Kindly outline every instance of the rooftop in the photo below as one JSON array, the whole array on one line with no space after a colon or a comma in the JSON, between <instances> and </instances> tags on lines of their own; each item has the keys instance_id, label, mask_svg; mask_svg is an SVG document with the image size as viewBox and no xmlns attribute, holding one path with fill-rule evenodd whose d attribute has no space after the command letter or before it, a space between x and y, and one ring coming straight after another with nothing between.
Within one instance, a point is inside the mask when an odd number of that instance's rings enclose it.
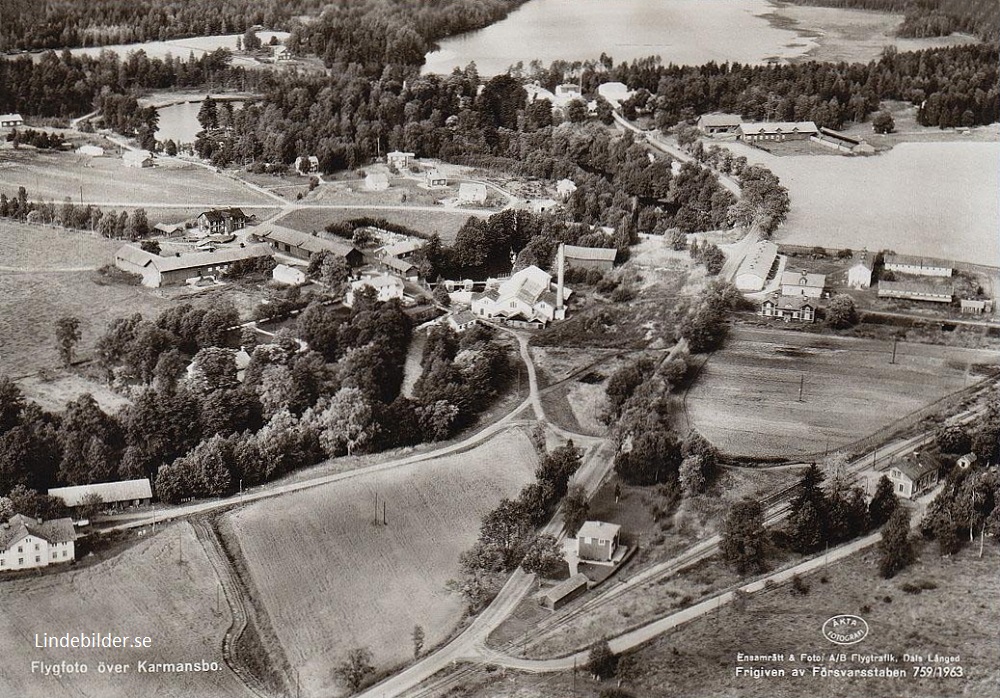
<instances>
[{"instance_id":1,"label":"rooftop","mask_svg":"<svg viewBox=\"0 0 1000 698\"><path fill-rule=\"evenodd\" d=\"M950 261L933 258L901 254L887 254L884 258L884 264L887 266L891 265L912 266L931 268L952 269L954 265Z\"/></svg>"},{"instance_id":2,"label":"rooftop","mask_svg":"<svg viewBox=\"0 0 1000 698\"><path fill-rule=\"evenodd\" d=\"M814 122L810 121L803 121L801 122L769 122L743 123L739 126L741 133L754 135L776 133L818 133L818 129Z\"/></svg>"},{"instance_id":3,"label":"rooftop","mask_svg":"<svg viewBox=\"0 0 1000 698\"><path fill-rule=\"evenodd\" d=\"M103 503L109 504L140 499L147 499L152 497L150 482L147 478L131 480L63 487L49 489L48 494L51 496L61 498L67 506L72 507L77 506L82 503L83 498L89 494L96 494L100 496Z\"/></svg>"},{"instance_id":4,"label":"rooftop","mask_svg":"<svg viewBox=\"0 0 1000 698\"><path fill-rule=\"evenodd\" d=\"M804 271L785 271L781 277L781 285L791 285L818 288L822 289L825 285L825 275L819 274L808 273Z\"/></svg>"},{"instance_id":5,"label":"rooftop","mask_svg":"<svg viewBox=\"0 0 1000 698\"><path fill-rule=\"evenodd\" d=\"M0 527L0 550L7 550L10 546L28 535L32 535L52 543L75 541L76 535L71 518L61 518L44 521L16 514Z\"/></svg>"},{"instance_id":6,"label":"rooftop","mask_svg":"<svg viewBox=\"0 0 1000 698\"><path fill-rule=\"evenodd\" d=\"M544 595L550 602L557 601L574 592L581 588L589 585L589 579L582 573L577 573L566 580L556 585L547 591Z\"/></svg>"},{"instance_id":7,"label":"rooftop","mask_svg":"<svg viewBox=\"0 0 1000 698\"><path fill-rule=\"evenodd\" d=\"M742 123L742 119L739 115L723 113L712 113L699 116L698 123L707 126L737 126Z\"/></svg>"},{"instance_id":8,"label":"rooftop","mask_svg":"<svg viewBox=\"0 0 1000 698\"><path fill-rule=\"evenodd\" d=\"M918 455L911 455L892 464L911 480L917 480L927 474L938 470L938 465L929 459Z\"/></svg>"},{"instance_id":9,"label":"rooftop","mask_svg":"<svg viewBox=\"0 0 1000 698\"><path fill-rule=\"evenodd\" d=\"M324 236L314 235L285 227L272 224L264 224L257 228L254 234L258 237L270 241L278 242L304 250L310 253L316 253L326 249L344 257L355 249L353 245L343 240L329 238Z\"/></svg>"},{"instance_id":10,"label":"rooftop","mask_svg":"<svg viewBox=\"0 0 1000 698\"><path fill-rule=\"evenodd\" d=\"M621 531L621 525L598 521L586 521L581 527L577 534L577 538L586 537L610 540Z\"/></svg>"},{"instance_id":11,"label":"rooftop","mask_svg":"<svg viewBox=\"0 0 1000 698\"><path fill-rule=\"evenodd\" d=\"M757 275L763 278L767 277L777 255L778 247L775 243L767 241L762 241L758 243L744 259L736 275L751 274Z\"/></svg>"},{"instance_id":12,"label":"rooftop","mask_svg":"<svg viewBox=\"0 0 1000 698\"><path fill-rule=\"evenodd\" d=\"M949 285L937 285L928 283L905 281L879 281L878 287L880 291L941 296L952 296L954 292L953 288Z\"/></svg>"},{"instance_id":13,"label":"rooftop","mask_svg":"<svg viewBox=\"0 0 1000 698\"><path fill-rule=\"evenodd\" d=\"M586 247L570 245L564 245L564 252L567 260L608 261L614 262L617 255L617 248L604 248Z\"/></svg>"}]
</instances>

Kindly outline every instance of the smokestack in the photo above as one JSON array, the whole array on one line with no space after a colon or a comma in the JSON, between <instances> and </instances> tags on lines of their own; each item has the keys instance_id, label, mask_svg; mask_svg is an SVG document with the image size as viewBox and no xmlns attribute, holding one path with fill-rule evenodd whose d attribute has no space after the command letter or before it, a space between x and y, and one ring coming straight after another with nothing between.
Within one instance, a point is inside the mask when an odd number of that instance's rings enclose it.
<instances>
[{"instance_id":1,"label":"smokestack","mask_svg":"<svg viewBox=\"0 0 1000 698\"><path fill-rule=\"evenodd\" d=\"M559 244L557 256L557 295L556 310L562 310L564 303L564 270L565 264L564 243Z\"/></svg>"}]
</instances>

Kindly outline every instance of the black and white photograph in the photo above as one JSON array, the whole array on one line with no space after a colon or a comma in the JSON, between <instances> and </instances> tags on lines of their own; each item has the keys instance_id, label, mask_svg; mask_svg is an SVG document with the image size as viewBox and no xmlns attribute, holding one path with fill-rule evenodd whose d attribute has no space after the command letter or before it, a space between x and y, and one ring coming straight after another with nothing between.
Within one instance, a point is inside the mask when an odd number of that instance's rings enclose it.
<instances>
[{"instance_id":1,"label":"black and white photograph","mask_svg":"<svg viewBox=\"0 0 1000 698\"><path fill-rule=\"evenodd\" d=\"M1000 680L1000 0L0 0L0 698L998 698Z\"/></svg>"}]
</instances>

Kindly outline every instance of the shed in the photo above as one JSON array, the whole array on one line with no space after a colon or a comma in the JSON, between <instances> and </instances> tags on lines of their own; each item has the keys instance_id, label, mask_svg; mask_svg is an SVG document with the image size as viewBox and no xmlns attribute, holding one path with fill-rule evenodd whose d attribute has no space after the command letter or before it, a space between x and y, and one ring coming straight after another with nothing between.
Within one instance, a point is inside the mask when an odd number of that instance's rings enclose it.
<instances>
[{"instance_id":1,"label":"shed","mask_svg":"<svg viewBox=\"0 0 1000 698\"><path fill-rule=\"evenodd\" d=\"M700 116L697 122L697 127L699 131L706 134L729 133L735 133L742 122L742 118L738 115L725 113L712 113Z\"/></svg>"},{"instance_id":2,"label":"shed","mask_svg":"<svg viewBox=\"0 0 1000 698\"><path fill-rule=\"evenodd\" d=\"M564 252L566 262L569 266L607 270L613 268L617 254L617 248L601 248L565 245Z\"/></svg>"},{"instance_id":3,"label":"shed","mask_svg":"<svg viewBox=\"0 0 1000 698\"><path fill-rule=\"evenodd\" d=\"M970 452L958 458L956 463L959 468L963 470L966 470L975 465L978 459L977 454Z\"/></svg>"},{"instance_id":4,"label":"shed","mask_svg":"<svg viewBox=\"0 0 1000 698\"><path fill-rule=\"evenodd\" d=\"M10 113L8 114L0 114L0 128L15 128L23 125L24 121L19 113Z\"/></svg>"},{"instance_id":5,"label":"shed","mask_svg":"<svg viewBox=\"0 0 1000 698\"><path fill-rule=\"evenodd\" d=\"M589 579L583 573L577 573L566 580L556 585L544 593L538 596L539 604L553 611L558 610L586 592L589 585Z\"/></svg>"},{"instance_id":6,"label":"shed","mask_svg":"<svg viewBox=\"0 0 1000 698\"><path fill-rule=\"evenodd\" d=\"M431 188L437 188L446 187L448 184L448 179L446 175L439 170L435 169L429 171L426 175L426 185Z\"/></svg>"}]
</instances>

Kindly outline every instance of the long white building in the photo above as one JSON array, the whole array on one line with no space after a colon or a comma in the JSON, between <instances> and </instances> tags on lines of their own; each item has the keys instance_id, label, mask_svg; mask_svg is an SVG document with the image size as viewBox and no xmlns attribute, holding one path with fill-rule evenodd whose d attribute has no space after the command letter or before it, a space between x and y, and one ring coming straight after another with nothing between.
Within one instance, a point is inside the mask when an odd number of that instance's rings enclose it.
<instances>
[{"instance_id":1,"label":"long white building","mask_svg":"<svg viewBox=\"0 0 1000 698\"><path fill-rule=\"evenodd\" d=\"M754 246L744 259L739 268L735 280L735 284L740 291L759 291L763 290L777 255L778 247L775 243L767 241L761 241Z\"/></svg>"}]
</instances>

